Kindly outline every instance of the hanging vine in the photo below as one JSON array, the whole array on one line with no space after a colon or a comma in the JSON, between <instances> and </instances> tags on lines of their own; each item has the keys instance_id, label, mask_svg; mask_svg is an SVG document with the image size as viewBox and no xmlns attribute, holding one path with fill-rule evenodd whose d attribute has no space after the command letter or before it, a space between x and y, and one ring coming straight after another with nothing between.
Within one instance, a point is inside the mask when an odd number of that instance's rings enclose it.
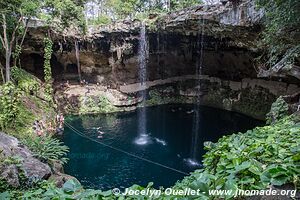
<instances>
[{"instance_id":1,"label":"hanging vine","mask_svg":"<svg viewBox=\"0 0 300 200\"><path fill-rule=\"evenodd\" d=\"M44 73L45 85L46 99L50 102L52 102L52 94L53 90L52 85L52 77L51 66L50 62L53 50L52 49L53 43L51 39L47 37L45 38L44 39Z\"/></svg>"}]
</instances>

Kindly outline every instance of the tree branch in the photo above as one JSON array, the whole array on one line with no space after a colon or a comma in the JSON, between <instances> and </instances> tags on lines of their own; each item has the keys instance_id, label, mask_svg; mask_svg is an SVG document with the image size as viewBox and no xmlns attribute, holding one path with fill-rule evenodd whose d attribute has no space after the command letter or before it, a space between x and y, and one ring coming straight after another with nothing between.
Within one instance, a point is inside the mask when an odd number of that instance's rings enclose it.
<instances>
[{"instance_id":1,"label":"tree branch","mask_svg":"<svg viewBox=\"0 0 300 200\"><path fill-rule=\"evenodd\" d=\"M3 38L2 37L0 33L0 40L3 45L4 48L6 48L4 42Z\"/></svg>"},{"instance_id":2,"label":"tree branch","mask_svg":"<svg viewBox=\"0 0 300 200\"><path fill-rule=\"evenodd\" d=\"M6 24L6 19L5 14L2 14L2 18L3 26L2 24L3 28L3 38L1 38L1 40L3 44L6 51L8 50L7 43L7 38L6 27L7 29Z\"/></svg>"},{"instance_id":3,"label":"tree branch","mask_svg":"<svg viewBox=\"0 0 300 200\"><path fill-rule=\"evenodd\" d=\"M15 39L15 36L16 32L18 29L20 25L21 19L22 21L23 16L20 16L20 17L14 30L12 34L11 40L10 43L10 50L12 50L12 46Z\"/></svg>"},{"instance_id":4,"label":"tree branch","mask_svg":"<svg viewBox=\"0 0 300 200\"><path fill-rule=\"evenodd\" d=\"M0 62L0 70L1 74L2 82L5 83L5 77L3 72L4 68L2 64Z\"/></svg>"},{"instance_id":5,"label":"tree branch","mask_svg":"<svg viewBox=\"0 0 300 200\"><path fill-rule=\"evenodd\" d=\"M25 29L25 30L23 34L22 39L19 45L22 46L25 39L26 34L29 26L28 26L30 18L28 18L26 22Z\"/></svg>"}]
</instances>

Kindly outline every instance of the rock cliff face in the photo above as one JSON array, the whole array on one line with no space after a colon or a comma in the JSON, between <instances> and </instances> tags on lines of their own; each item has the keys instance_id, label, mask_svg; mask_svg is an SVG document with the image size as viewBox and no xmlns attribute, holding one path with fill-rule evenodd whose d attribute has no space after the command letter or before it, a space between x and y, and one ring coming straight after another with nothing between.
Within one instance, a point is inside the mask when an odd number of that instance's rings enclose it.
<instances>
[{"instance_id":1,"label":"rock cliff face","mask_svg":"<svg viewBox=\"0 0 300 200\"><path fill-rule=\"evenodd\" d=\"M255 54L255 41L258 35L259 27L258 22L261 16L261 11L255 11L253 1L244 1L240 6L234 8L230 5L198 6L172 13L155 19L149 22L147 26L147 34L149 46L148 73L148 79L152 80L169 77L193 74L200 56L199 47L203 45L203 74L228 79L240 80L247 77L253 78L257 75L252 65ZM75 50L75 40L79 40L80 62L83 75L90 82L96 82L110 84L125 84L137 82L139 33L141 23L137 21L129 22L124 21L109 26L91 28L89 33L85 38L74 35L63 37L59 35L52 35L55 41L54 54L52 62L54 75L59 79L76 78L77 68ZM42 65L43 39L47 31L41 26L31 29L27 39L31 42L26 46L22 64L32 71L42 76Z\"/></svg>"},{"instance_id":2,"label":"rock cliff face","mask_svg":"<svg viewBox=\"0 0 300 200\"><path fill-rule=\"evenodd\" d=\"M147 80L150 82L169 79L176 77L195 75L197 64L203 57L202 74L213 79L218 79L225 83L243 85L240 90L259 88L265 90L261 97L262 99L271 97L270 102L274 100L276 96L290 94L298 90L298 86L288 81L284 90L276 87L279 83L265 80L262 85L260 80L256 80L257 72L253 66L254 59L259 53L256 48L256 42L260 29L259 23L263 15L262 10L255 10L254 0L245 0L234 6L232 4L208 6L197 6L152 19L147 24L147 36L149 56L147 63ZM132 95L136 94L122 91L126 86L131 87L131 84L138 83L138 55L139 35L141 23L137 21L124 21L107 26L90 28L88 35L84 37L74 34L69 34L64 37L58 34L51 34L55 43L52 64L53 75L57 81L68 80L78 83L77 64L75 53L75 40L79 42L80 64L83 78L90 83L98 84L106 88L113 89ZM43 39L47 32L42 26L31 28L25 48L22 57L23 67L42 78L43 75ZM226 105L211 105L228 109L233 108L224 97L215 94L210 97L211 102L215 102L212 98L222 98ZM262 118L270 105L268 100L267 106L263 103L266 108L258 118ZM207 92L215 91L212 87L207 89L206 95L212 94ZM241 112L244 108L236 106L236 111ZM187 84L192 91L196 85ZM251 84L244 84L246 79L250 80ZM243 102L247 107L252 106L248 103ZM80 94L76 100L80 102ZM240 98L234 97L238 103ZM156 89L153 85L150 89ZM253 115L247 112L245 114Z\"/></svg>"},{"instance_id":3,"label":"rock cliff face","mask_svg":"<svg viewBox=\"0 0 300 200\"><path fill-rule=\"evenodd\" d=\"M11 187L17 187L29 185L29 186L39 180L44 180L49 179L53 181L56 185L60 186L70 179L75 179L74 177L67 175L63 173L63 169L61 164L55 160L51 161L52 168L47 164L42 162L34 157L31 151L25 146L16 138L8 135L4 133L0 132L0 158L2 162L0 164L0 182L2 186Z\"/></svg>"},{"instance_id":4,"label":"rock cliff face","mask_svg":"<svg viewBox=\"0 0 300 200\"><path fill-rule=\"evenodd\" d=\"M16 187L20 186L25 179L28 183L31 181L40 180L49 178L52 173L50 167L46 164L33 157L31 152L29 151L27 147L23 146L16 138L12 137L0 132L0 147L1 157L4 161L5 164L0 166L1 167L0 172L1 172L0 176L7 184L11 186ZM10 162L6 163L5 160L10 160Z\"/></svg>"}]
</instances>

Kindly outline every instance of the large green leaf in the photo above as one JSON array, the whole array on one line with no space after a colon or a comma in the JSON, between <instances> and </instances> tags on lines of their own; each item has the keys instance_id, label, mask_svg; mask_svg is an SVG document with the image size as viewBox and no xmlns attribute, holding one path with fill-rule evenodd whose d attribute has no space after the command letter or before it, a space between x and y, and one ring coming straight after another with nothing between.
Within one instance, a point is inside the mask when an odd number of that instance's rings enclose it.
<instances>
[{"instance_id":1,"label":"large green leaf","mask_svg":"<svg viewBox=\"0 0 300 200\"><path fill-rule=\"evenodd\" d=\"M82 187L80 183L75 179L72 179L68 180L68 181L64 183L63 187L62 187L65 192L68 193L73 193L81 189L82 189Z\"/></svg>"}]
</instances>

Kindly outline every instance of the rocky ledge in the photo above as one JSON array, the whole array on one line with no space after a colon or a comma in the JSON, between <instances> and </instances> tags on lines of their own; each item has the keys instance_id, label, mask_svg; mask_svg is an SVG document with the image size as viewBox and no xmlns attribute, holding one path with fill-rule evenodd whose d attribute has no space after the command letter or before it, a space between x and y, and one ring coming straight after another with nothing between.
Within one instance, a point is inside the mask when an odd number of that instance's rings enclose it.
<instances>
[{"instance_id":1,"label":"rocky ledge","mask_svg":"<svg viewBox=\"0 0 300 200\"><path fill-rule=\"evenodd\" d=\"M25 146L16 138L8 135L0 131L0 160L1 158L0 167L0 180L1 184L7 187L17 187L21 186L30 185L34 183L39 180L45 180L50 178L52 180L58 185L61 185L69 179L74 178L70 176L63 174L62 167L56 167L61 164L53 162L54 167L50 168L50 166L46 163L44 163L34 157L31 151Z\"/></svg>"},{"instance_id":2,"label":"rocky ledge","mask_svg":"<svg viewBox=\"0 0 300 200\"><path fill-rule=\"evenodd\" d=\"M1 177L10 185L14 187L20 186L21 182L21 172L25 176L24 178L28 180L40 180L49 178L52 174L51 169L47 164L43 163L37 159L33 157L33 156L29 149L20 143L18 139L0 132L0 139L1 157L4 161L9 159L14 161L3 165L1 165Z\"/></svg>"},{"instance_id":3,"label":"rocky ledge","mask_svg":"<svg viewBox=\"0 0 300 200\"><path fill-rule=\"evenodd\" d=\"M71 85L67 87L57 88L55 97L60 106L60 109L66 113L80 114L103 113L108 113L134 110L140 106L142 99L139 95L140 91L147 90L146 106L151 106L163 104L180 103L195 103L198 96L197 90L199 86L197 83L201 82L201 104L222 109L239 112L252 117L263 120L271 105L275 101L278 96L285 96L287 101L291 104L291 110L295 111L298 108L292 105L297 97L290 96L296 94L300 89L298 85L275 81L270 81L259 79L252 79L246 78L239 81L223 80L217 77L212 77L205 75L198 76L194 75L181 76L151 81L147 81L143 86L139 83L123 85L117 90L95 84L91 84L83 86L77 85Z\"/></svg>"}]
</instances>

